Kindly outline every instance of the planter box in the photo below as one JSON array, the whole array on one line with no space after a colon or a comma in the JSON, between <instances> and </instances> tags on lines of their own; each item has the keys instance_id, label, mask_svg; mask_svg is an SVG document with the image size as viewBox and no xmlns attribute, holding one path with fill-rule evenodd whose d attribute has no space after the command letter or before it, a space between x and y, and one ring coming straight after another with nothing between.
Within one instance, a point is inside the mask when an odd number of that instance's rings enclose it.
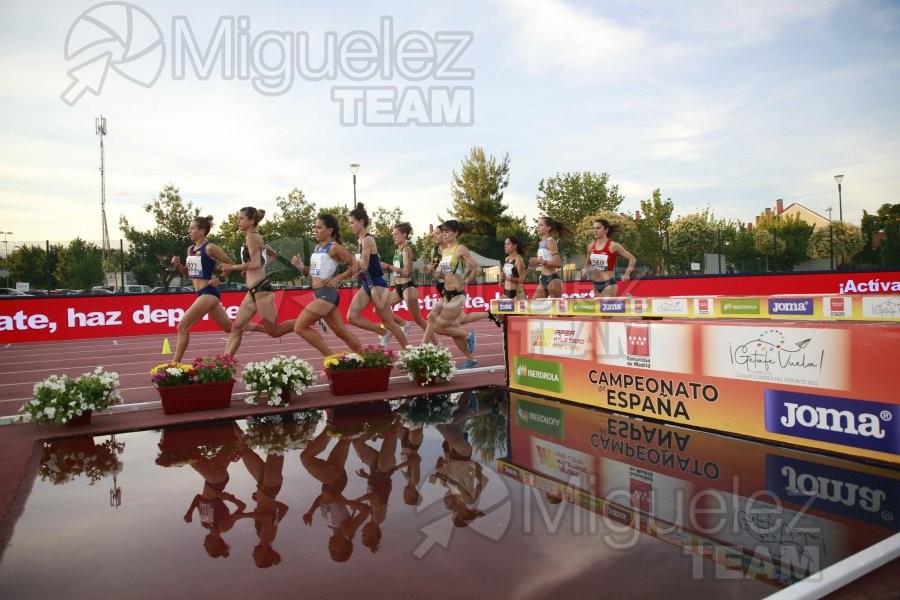
<instances>
[{"instance_id":1,"label":"planter box","mask_svg":"<svg viewBox=\"0 0 900 600\"><path fill-rule=\"evenodd\" d=\"M392 367L361 369L330 372L326 371L329 380L329 384L333 395L346 395L387 390Z\"/></svg>"},{"instance_id":2,"label":"planter box","mask_svg":"<svg viewBox=\"0 0 900 600\"><path fill-rule=\"evenodd\" d=\"M227 381L175 386L157 387L162 403L164 413L168 415L196 411L222 409L230 407L232 390L236 380L232 379Z\"/></svg>"}]
</instances>

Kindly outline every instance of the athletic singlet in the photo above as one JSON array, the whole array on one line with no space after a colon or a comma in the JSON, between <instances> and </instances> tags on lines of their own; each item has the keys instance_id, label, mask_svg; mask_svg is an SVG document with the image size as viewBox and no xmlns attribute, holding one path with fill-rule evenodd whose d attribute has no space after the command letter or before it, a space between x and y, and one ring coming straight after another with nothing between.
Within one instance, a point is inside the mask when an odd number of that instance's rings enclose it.
<instances>
[{"instance_id":1,"label":"athletic singlet","mask_svg":"<svg viewBox=\"0 0 900 600\"><path fill-rule=\"evenodd\" d=\"M396 278L409 278L412 274L404 276L399 273L404 267L404 257L403 250L408 247L408 245L401 248L396 249L394 254L392 263L393 269L391 273L392 284Z\"/></svg>"},{"instance_id":2,"label":"athletic singlet","mask_svg":"<svg viewBox=\"0 0 900 600\"><path fill-rule=\"evenodd\" d=\"M449 274L456 274L461 275L463 271L463 263L459 261L459 258L455 256L455 252L459 244L458 243L450 247L441 251L441 259L436 269L437 272L444 275Z\"/></svg>"},{"instance_id":3,"label":"athletic singlet","mask_svg":"<svg viewBox=\"0 0 900 600\"><path fill-rule=\"evenodd\" d=\"M345 504L341 502L333 502L328 504L322 503L320 506L320 512L327 526L332 529L339 529L343 523L351 518Z\"/></svg>"},{"instance_id":4,"label":"athletic singlet","mask_svg":"<svg viewBox=\"0 0 900 600\"><path fill-rule=\"evenodd\" d=\"M511 278L509 277L518 278L519 276L518 270L515 264L520 255L515 255L513 256L507 257L506 261L503 267L503 273L506 278Z\"/></svg>"},{"instance_id":5,"label":"athletic singlet","mask_svg":"<svg viewBox=\"0 0 900 600\"><path fill-rule=\"evenodd\" d=\"M542 240L539 244L537 252L537 257L547 262L551 261L554 255L546 248L547 242L554 238L548 238L548 240Z\"/></svg>"},{"instance_id":6,"label":"athletic singlet","mask_svg":"<svg viewBox=\"0 0 900 600\"><path fill-rule=\"evenodd\" d=\"M327 253L334 242L330 242L324 246L317 245L310 257L309 275L315 277L326 279L334 276L338 265L337 261Z\"/></svg>"},{"instance_id":7,"label":"athletic singlet","mask_svg":"<svg viewBox=\"0 0 900 600\"><path fill-rule=\"evenodd\" d=\"M432 249L431 257L432 267L436 269L439 264L441 260L441 248L439 244Z\"/></svg>"},{"instance_id":8,"label":"athletic singlet","mask_svg":"<svg viewBox=\"0 0 900 600\"><path fill-rule=\"evenodd\" d=\"M606 244L599 251L596 247L595 241L590 248L589 259L591 267L595 270L613 272L615 269L617 254L610 251L611 240L607 239Z\"/></svg>"},{"instance_id":9,"label":"athletic singlet","mask_svg":"<svg viewBox=\"0 0 900 600\"><path fill-rule=\"evenodd\" d=\"M193 246L188 249L186 265L189 278L208 280L212 279L216 265L216 261L206 253L206 247L209 242L206 242L199 247Z\"/></svg>"},{"instance_id":10,"label":"athletic singlet","mask_svg":"<svg viewBox=\"0 0 900 600\"><path fill-rule=\"evenodd\" d=\"M242 263L248 263L251 257L250 256L249 251L246 245L243 245L240 252ZM265 269L266 261L266 252L264 247L260 253L260 267Z\"/></svg>"},{"instance_id":11,"label":"athletic singlet","mask_svg":"<svg viewBox=\"0 0 900 600\"><path fill-rule=\"evenodd\" d=\"M369 255L369 263L363 272L358 273L358 278L364 278L367 272L372 280L383 279L383 271L381 265L380 258L377 252L376 252ZM356 256L357 262L361 261L362 245L362 241L357 241L357 252ZM368 232L365 236L372 236Z\"/></svg>"}]
</instances>

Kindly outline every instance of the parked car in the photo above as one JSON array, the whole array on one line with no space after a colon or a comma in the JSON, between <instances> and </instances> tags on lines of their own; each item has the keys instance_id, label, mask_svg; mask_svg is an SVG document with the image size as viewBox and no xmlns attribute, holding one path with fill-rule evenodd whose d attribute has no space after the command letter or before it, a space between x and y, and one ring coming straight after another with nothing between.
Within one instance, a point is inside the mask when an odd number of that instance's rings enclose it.
<instances>
[{"instance_id":1,"label":"parked car","mask_svg":"<svg viewBox=\"0 0 900 600\"><path fill-rule=\"evenodd\" d=\"M116 288L115 293L150 293L151 289L151 286L130 284L131 285L120 286Z\"/></svg>"},{"instance_id":2,"label":"parked car","mask_svg":"<svg viewBox=\"0 0 900 600\"><path fill-rule=\"evenodd\" d=\"M30 294L22 292L14 288L0 288L0 296L30 296Z\"/></svg>"},{"instance_id":3,"label":"parked car","mask_svg":"<svg viewBox=\"0 0 900 600\"><path fill-rule=\"evenodd\" d=\"M105 287L100 286L96 286L90 289L90 294L95 295L110 295L114 292Z\"/></svg>"}]
</instances>

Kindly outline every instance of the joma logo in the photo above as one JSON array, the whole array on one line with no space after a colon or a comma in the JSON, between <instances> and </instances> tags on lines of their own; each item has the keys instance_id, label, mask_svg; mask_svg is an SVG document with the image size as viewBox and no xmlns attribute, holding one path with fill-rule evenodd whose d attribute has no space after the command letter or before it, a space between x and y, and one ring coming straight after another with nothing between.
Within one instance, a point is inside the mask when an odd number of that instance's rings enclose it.
<instances>
[{"instance_id":1,"label":"joma logo","mask_svg":"<svg viewBox=\"0 0 900 600\"><path fill-rule=\"evenodd\" d=\"M866 413L857 414L849 410L843 410L805 405L789 402L784 404L787 413L779 420L784 427L792 428L798 425L809 428L814 428L880 439L885 438L885 433L881 427L881 422L877 415Z\"/></svg>"}]
</instances>

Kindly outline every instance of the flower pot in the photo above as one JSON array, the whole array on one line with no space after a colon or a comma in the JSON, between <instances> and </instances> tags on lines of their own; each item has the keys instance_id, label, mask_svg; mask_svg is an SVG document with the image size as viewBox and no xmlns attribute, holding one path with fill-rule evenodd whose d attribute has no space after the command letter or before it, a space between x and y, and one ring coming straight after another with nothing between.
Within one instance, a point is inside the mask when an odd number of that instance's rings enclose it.
<instances>
[{"instance_id":1,"label":"flower pot","mask_svg":"<svg viewBox=\"0 0 900 600\"><path fill-rule=\"evenodd\" d=\"M385 391L388 387L392 367L361 369L338 371L326 371L329 381L330 388L333 395L346 395L377 391Z\"/></svg>"},{"instance_id":2,"label":"flower pot","mask_svg":"<svg viewBox=\"0 0 900 600\"><path fill-rule=\"evenodd\" d=\"M83 411L82 415L74 417L66 422L64 426L70 427L74 427L88 425L90 424L92 416L92 410L88 409L90 410Z\"/></svg>"},{"instance_id":3,"label":"flower pot","mask_svg":"<svg viewBox=\"0 0 900 600\"><path fill-rule=\"evenodd\" d=\"M168 415L196 411L221 409L228 408L231 402L232 389L235 383L234 378L226 381L161 387L157 387L162 403L164 413Z\"/></svg>"}]
</instances>

